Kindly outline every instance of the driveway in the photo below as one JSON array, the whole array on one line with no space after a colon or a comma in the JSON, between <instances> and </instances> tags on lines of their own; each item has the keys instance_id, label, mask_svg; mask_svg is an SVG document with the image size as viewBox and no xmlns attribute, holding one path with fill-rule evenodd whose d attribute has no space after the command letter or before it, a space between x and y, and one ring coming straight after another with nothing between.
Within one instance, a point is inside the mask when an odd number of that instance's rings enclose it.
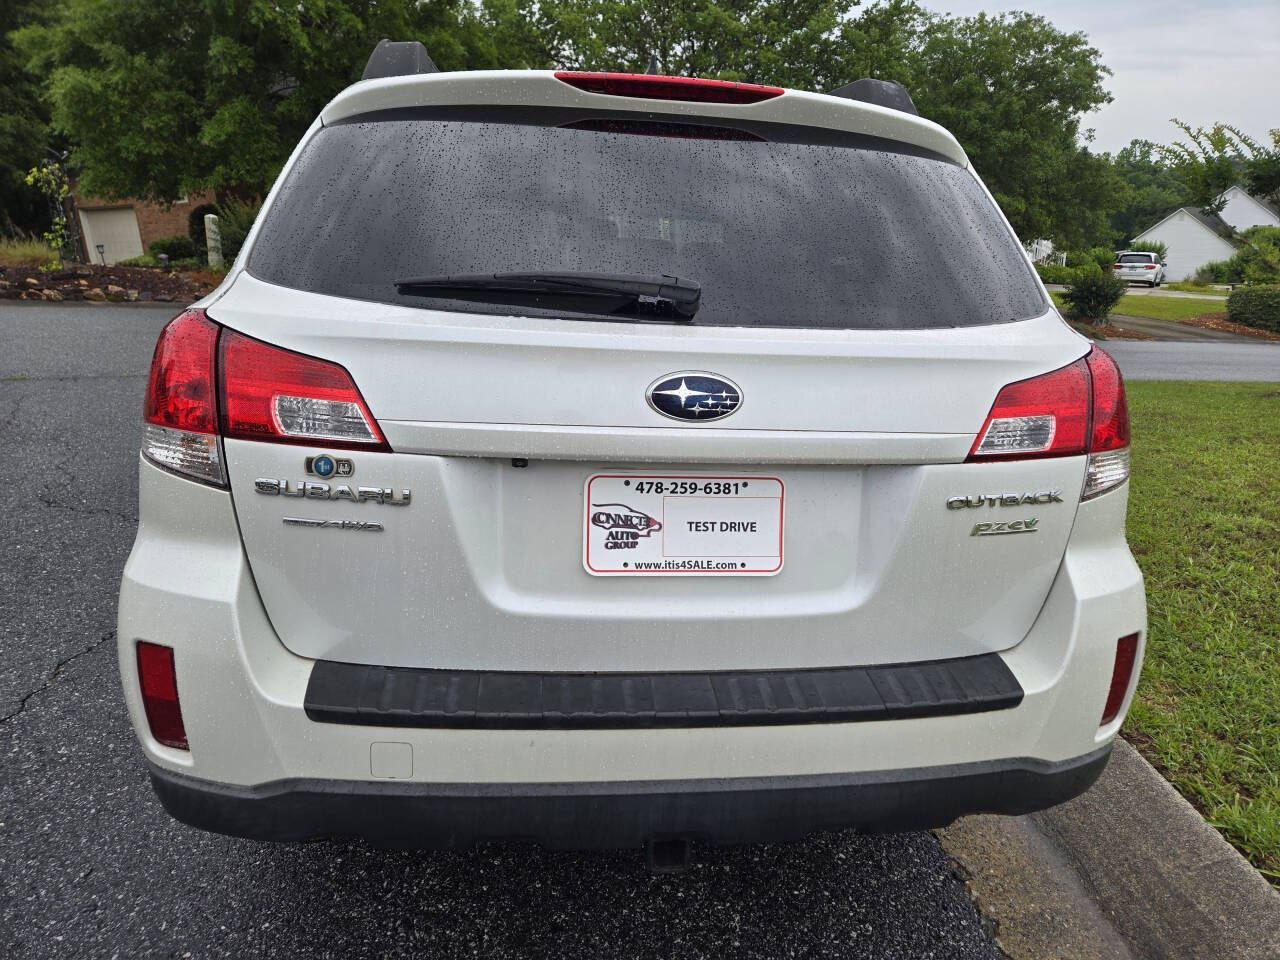
<instances>
[{"instance_id":1,"label":"driveway","mask_svg":"<svg viewBox=\"0 0 1280 960\"><path fill-rule=\"evenodd\" d=\"M996 950L935 838L927 832L884 837L828 836L797 845L703 851L697 868L681 877L649 877L638 852L580 855L509 846L450 855L385 852L346 842L270 845L205 834L174 823L155 801L120 698L114 635L117 583L136 528L136 466L142 394L154 338L173 311L163 308L0 304L0 443L9 477L0 494L0 940L3 957L393 957L397 956L720 957L998 958Z\"/></svg>"},{"instance_id":2,"label":"driveway","mask_svg":"<svg viewBox=\"0 0 1280 960\"><path fill-rule=\"evenodd\" d=\"M1110 339L1099 345L1113 356L1127 380L1175 380L1280 381L1280 344L1241 339L1231 342L1147 342Z\"/></svg>"}]
</instances>

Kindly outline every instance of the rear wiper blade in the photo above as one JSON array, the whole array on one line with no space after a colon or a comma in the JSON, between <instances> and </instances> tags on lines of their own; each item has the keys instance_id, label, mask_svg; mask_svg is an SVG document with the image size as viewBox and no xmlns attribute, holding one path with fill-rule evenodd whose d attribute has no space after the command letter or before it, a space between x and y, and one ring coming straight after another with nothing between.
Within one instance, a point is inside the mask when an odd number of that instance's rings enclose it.
<instances>
[{"instance_id":1,"label":"rear wiper blade","mask_svg":"<svg viewBox=\"0 0 1280 960\"><path fill-rule=\"evenodd\" d=\"M507 295L542 294L576 295L620 300L622 306L639 304L666 306L680 318L692 319L700 304L701 288L699 282L666 275L637 275L567 271L534 271L485 274L458 274L429 276L399 280L394 283L400 293L434 295L438 291L490 291Z\"/></svg>"}]
</instances>

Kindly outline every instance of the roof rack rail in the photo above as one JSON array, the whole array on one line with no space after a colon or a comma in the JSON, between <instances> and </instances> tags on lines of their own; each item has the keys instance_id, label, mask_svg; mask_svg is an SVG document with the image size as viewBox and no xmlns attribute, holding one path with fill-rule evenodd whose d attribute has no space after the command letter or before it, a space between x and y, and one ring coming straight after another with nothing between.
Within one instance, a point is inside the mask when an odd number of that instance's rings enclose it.
<instances>
[{"instance_id":1,"label":"roof rack rail","mask_svg":"<svg viewBox=\"0 0 1280 960\"><path fill-rule=\"evenodd\" d=\"M371 54L361 77L364 80L438 72L438 68L431 59L424 45L418 41L392 41L384 38L379 41Z\"/></svg>"},{"instance_id":2,"label":"roof rack rail","mask_svg":"<svg viewBox=\"0 0 1280 960\"><path fill-rule=\"evenodd\" d=\"M899 83L871 78L863 78L830 91L829 95L866 102L918 116L918 111L905 87Z\"/></svg>"}]
</instances>

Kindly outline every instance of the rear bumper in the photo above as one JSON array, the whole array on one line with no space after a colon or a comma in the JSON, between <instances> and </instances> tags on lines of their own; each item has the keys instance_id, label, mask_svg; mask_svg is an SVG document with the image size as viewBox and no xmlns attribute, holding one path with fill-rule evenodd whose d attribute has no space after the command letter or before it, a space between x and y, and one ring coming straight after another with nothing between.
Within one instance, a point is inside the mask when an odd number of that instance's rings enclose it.
<instances>
[{"instance_id":1,"label":"rear bumper","mask_svg":"<svg viewBox=\"0 0 1280 960\"><path fill-rule=\"evenodd\" d=\"M916 702L903 713L879 687L877 699L850 698L845 716L806 722L769 722L745 699L743 723L664 727L651 720L635 725L548 721L550 705L539 700L537 725L424 726L429 710L411 719L378 714L375 722L316 722L306 702L317 662L287 650L268 621L244 553L229 495L142 464L142 523L120 590L118 648L125 703L165 805L181 820L224 833L284 839L351 834L400 845L458 846L486 836L536 836L548 844L571 847L639 842L661 833L695 835L722 842L785 837L828 828L892 829L933 825L979 810L1018 813L1056 803L1083 790L1097 773L1080 765L1105 754L1124 716L1100 727L1119 635L1146 631L1141 577L1122 539L1125 487L1081 505L1061 568L1034 626L1021 643L998 653L1017 695L994 707L988 698ZM190 752L163 746L150 735L138 685L135 645L143 640L173 647ZM396 692L379 686L389 697L379 710L400 709ZM371 705L358 697L357 713Z\"/></svg>"},{"instance_id":2,"label":"rear bumper","mask_svg":"<svg viewBox=\"0 0 1280 960\"><path fill-rule=\"evenodd\" d=\"M202 829L258 840L296 841L335 836L357 837L379 846L409 848L464 848L488 840L533 840L551 849L632 848L653 840L685 838L720 844L794 840L814 832L855 828L874 831L922 829L946 825L961 816L976 813L1022 814L1066 801L1087 789L1106 767L1111 743L1086 755L1057 763L1020 759L865 773L703 780L553 784L385 783L298 779L245 787L203 781L151 765L152 783L165 809L177 820Z\"/></svg>"}]
</instances>

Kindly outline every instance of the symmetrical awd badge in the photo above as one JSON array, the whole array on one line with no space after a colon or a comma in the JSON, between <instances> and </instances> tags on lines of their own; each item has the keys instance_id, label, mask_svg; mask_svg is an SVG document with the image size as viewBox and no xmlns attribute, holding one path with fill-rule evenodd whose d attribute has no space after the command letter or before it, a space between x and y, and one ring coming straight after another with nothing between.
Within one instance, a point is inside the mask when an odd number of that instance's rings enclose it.
<instances>
[{"instance_id":1,"label":"symmetrical awd badge","mask_svg":"<svg viewBox=\"0 0 1280 960\"><path fill-rule=\"evenodd\" d=\"M735 412L742 405L742 392L736 384L725 378L702 371L680 371L661 378L647 388L646 397L650 407L663 416L684 421L709 421L721 419Z\"/></svg>"}]
</instances>

